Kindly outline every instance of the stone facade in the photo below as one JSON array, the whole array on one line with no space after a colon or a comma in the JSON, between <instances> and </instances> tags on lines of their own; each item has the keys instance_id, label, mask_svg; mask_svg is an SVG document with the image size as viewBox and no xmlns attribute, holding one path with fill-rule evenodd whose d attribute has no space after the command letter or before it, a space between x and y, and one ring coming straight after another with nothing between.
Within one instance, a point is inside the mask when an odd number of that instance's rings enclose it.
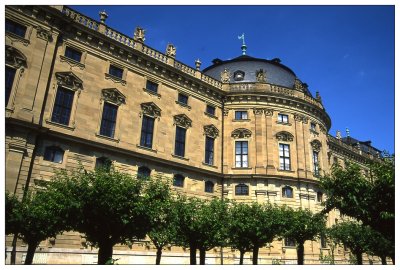
<instances>
[{"instance_id":1,"label":"stone facade","mask_svg":"<svg viewBox=\"0 0 400 270\"><path fill-rule=\"evenodd\" d=\"M298 78L291 88L268 83L270 74L258 71L257 81L250 83L229 83L235 72L226 72L227 80L220 81L200 71L200 61L196 61L196 68L192 68L175 60L176 48L169 43L166 55L145 45L144 30L138 27L132 39L108 27L103 13L100 23L64 6L6 6L5 21L20 32L6 31L6 67L14 74L6 106L6 138L5 143L6 175L6 190L21 195L25 189L39 188L43 181L49 181L56 168L74 169L81 164L88 170L95 169L96 158L107 157L118 169L135 175L142 166L149 168L152 176L161 175L173 178L176 173L184 176L183 187L171 187L176 191L203 198L222 197L245 202L268 202L306 208L316 211L322 209L317 193L323 191L318 188L318 173L328 172L333 162L343 162L346 158L362 165L375 156L374 147L370 153L328 134L331 121L321 102L321 98L309 95ZM91 264L96 262L96 251L88 247L84 237L72 231L42 243L33 263ZM147 240L135 242L131 249L124 246L115 247L114 254L124 264L154 263L155 250ZM278 240L260 251L260 263L270 264L274 261L295 262L296 252L294 247L285 246L283 241ZM238 253L230 249L208 251L207 264L238 263ZM179 247L170 247L164 252L162 263L189 263L189 251ZM319 255L328 251L318 243L308 241L305 246L306 263L320 263ZM106 106L111 106L116 112L115 125L111 134L105 135L102 126ZM142 142L141 128L145 118L154 120L150 148ZM56 97L63 91L71 99L65 105L69 111L67 120L55 116L60 108ZM177 129L185 129L185 147L182 155L176 153ZM290 150L289 167L281 168L280 145L286 145ZM238 165L237 145L246 145L247 160ZM214 145L211 159L205 160L206 138L212 138ZM26 250L25 244L19 242L17 262L23 262ZM341 218L337 212L330 212L326 225L331 226ZM340 248L335 251L337 259L344 262L349 253ZM54 155L61 153L57 160L45 156L48 150L57 149ZM285 196L283 190L286 186L292 190L292 196ZM235 191L238 185L247 188L247 193ZM213 184L213 191L204 189L207 181ZM237 119L236 112L242 112L246 117ZM9 236L6 241L7 251L11 250ZM312 154L318 155L317 170Z\"/></svg>"}]
</instances>

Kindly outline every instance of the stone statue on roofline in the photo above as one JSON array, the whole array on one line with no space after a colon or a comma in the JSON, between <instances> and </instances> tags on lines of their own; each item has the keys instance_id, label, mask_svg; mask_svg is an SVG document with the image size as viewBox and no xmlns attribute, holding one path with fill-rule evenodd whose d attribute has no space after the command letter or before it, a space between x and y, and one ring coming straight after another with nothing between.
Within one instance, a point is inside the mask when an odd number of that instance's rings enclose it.
<instances>
[{"instance_id":1,"label":"stone statue on roofline","mask_svg":"<svg viewBox=\"0 0 400 270\"><path fill-rule=\"evenodd\" d=\"M134 36L134 40L138 42L144 43L145 39L145 31L144 29L140 27L136 27L135 29Z\"/></svg>"},{"instance_id":2,"label":"stone statue on roofline","mask_svg":"<svg viewBox=\"0 0 400 270\"><path fill-rule=\"evenodd\" d=\"M176 54L176 47L172 44L169 43L167 46L166 51L166 55L172 58L175 58Z\"/></svg>"}]
</instances>

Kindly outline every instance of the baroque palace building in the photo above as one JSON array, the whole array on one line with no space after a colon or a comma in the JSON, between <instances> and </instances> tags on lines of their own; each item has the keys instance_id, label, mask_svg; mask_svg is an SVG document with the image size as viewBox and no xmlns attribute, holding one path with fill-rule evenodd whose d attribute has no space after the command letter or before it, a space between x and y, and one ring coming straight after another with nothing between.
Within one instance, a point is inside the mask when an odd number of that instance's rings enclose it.
<instances>
[{"instance_id":1,"label":"baroque palace building","mask_svg":"<svg viewBox=\"0 0 400 270\"><path fill-rule=\"evenodd\" d=\"M380 157L380 151L372 146L370 141L363 142L348 136L330 136L331 118L325 110L319 92L314 98L307 87L291 69L281 64L279 59L266 60L247 56L244 42L241 56L227 61L215 59L210 67L200 70L201 62L197 60L194 68L175 60L176 50L171 43L163 53L146 46L144 29L137 27L132 38L106 26L106 12L100 12L100 21L87 17L65 6L5 6L5 92L5 132L5 187L7 191L21 195L24 189L38 188L54 174L54 169L75 169L81 164L88 170L109 161L119 170L127 173L153 176L160 175L173 178L173 189L200 198L223 197L242 202L268 202L321 211L325 193L318 186L318 176L323 172L328 172L334 162L342 163L347 159L363 166L370 160ZM84 237L74 232L68 232L42 243L34 258L34 263L88 264L97 262L97 252L87 245ZM114 247L114 256L120 264L154 263L155 250L147 239L134 243L133 247L120 246ZM275 259L287 263L296 263L296 250L291 239L277 240L260 251L259 263L271 264ZM324 239L305 243L305 263L320 263L319 254L329 254ZM220 264L222 255L224 264L238 263L239 253L228 248L211 250L207 254L207 263ZM163 253L162 263L189 263L188 250L172 246ZM26 252L25 243L17 242L17 263L23 263ZM334 251L338 262L347 263L348 251L340 247ZM332 211L328 216L327 225L331 226L340 220L340 213ZM6 237L7 261L11 250L11 237ZM249 263L251 254L247 253L245 259Z\"/></svg>"}]
</instances>

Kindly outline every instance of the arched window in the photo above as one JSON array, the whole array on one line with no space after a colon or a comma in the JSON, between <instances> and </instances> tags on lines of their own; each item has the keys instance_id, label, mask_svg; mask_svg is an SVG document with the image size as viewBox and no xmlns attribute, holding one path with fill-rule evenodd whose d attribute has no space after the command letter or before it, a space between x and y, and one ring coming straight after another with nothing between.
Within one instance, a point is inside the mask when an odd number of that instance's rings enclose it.
<instances>
[{"instance_id":1,"label":"arched window","mask_svg":"<svg viewBox=\"0 0 400 270\"><path fill-rule=\"evenodd\" d=\"M322 202L323 197L323 193L319 191L318 193L317 191L317 202Z\"/></svg>"},{"instance_id":2,"label":"arched window","mask_svg":"<svg viewBox=\"0 0 400 270\"><path fill-rule=\"evenodd\" d=\"M103 156L103 157L96 158L95 169L102 169L106 171L110 171L111 165L111 160L108 158Z\"/></svg>"},{"instance_id":3,"label":"arched window","mask_svg":"<svg viewBox=\"0 0 400 270\"><path fill-rule=\"evenodd\" d=\"M214 183L211 181L206 181L205 184L205 192L209 193L213 193L214 191Z\"/></svg>"},{"instance_id":4,"label":"arched window","mask_svg":"<svg viewBox=\"0 0 400 270\"><path fill-rule=\"evenodd\" d=\"M291 187L287 186L286 186L282 188L282 196L286 198L293 198L293 189Z\"/></svg>"},{"instance_id":5,"label":"arched window","mask_svg":"<svg viewBox=\"0 0 400 270\"><path fill-rule=\"evenodd\" d=\"M63 162L64 150L63 151L60 147L54 146L50 146L45 148L44 159L45 160L50 161L56 163L61 163Z\"/></svg>"},{"instance_id":6,"label":"arched window","mask_svg":"<svg viewBox=\"0 0 400 270\"><path fill-rule=\"evenodd\" d=\"M173 186L179 187L183 187L184 183L184 179L185 177L180 174L175 174L173 180Z\"/></svg>"},{"instance_id":7,"label":"arched window","mask_svg":"<svg viewBox=\"0 0 400 270\"><path fill-rule=\"evenodd\" d=\"M249 189L248 185L244 184L239 184L235 186L235 195L243 196L245 195L249 195Z\"/></svg>"},{"instance_id":8,"label":"arched window","mask_svg":"<svg viewBox=\"0 0 400 270\"><path fill-rule=\"evenodd\" d=\"M151 170L148 167L142 166L138 168L137 178L140 179L145 180L145 179L150 177Z\"/></svg>"}]
</instances>

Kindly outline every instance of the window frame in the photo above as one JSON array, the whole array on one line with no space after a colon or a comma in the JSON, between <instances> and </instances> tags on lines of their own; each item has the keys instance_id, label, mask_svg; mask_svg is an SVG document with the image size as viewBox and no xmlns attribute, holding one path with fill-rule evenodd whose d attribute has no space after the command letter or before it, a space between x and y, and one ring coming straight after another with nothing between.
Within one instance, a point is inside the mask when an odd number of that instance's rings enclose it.
<instances>
[{"instance_id":1,"label":"window frame","mask_svg":"<svg viewBox=\"0 0 400 270\"><path fill-rule=\"evenodd\" d=\"M235 168L249 168L249 141L247 140L236 140L235 143L234 151L235 159ZM245 142L247 145L247 153L243 153L244 148L243 145ZM240 144L240 152L238 155L237 150L237 145ZM246 165L248 166L244 166L244 162L248 163ZM246 161L244 161L244 156L246 156ZM238 157L239 155L240 159L238 161ZM238 167L238 163L239 161L240 165Z\"/></svg>"},{"instance_id":2,"label":"window frame","mask_svg":"<svg viewBox=\"0 0 400 270\"><path fill-rule=\"evenodd\" d=\"M287 247L296 247L296 242L293 238L287 237L286 237L282 240L284 241L284 245L282 246Z\"/></svg>"},{"instance_id":3,"label":"window frame","mask_svg":"<svg viewBox=\"0 0 400 270\"><path fill-rule=\"evenodd\" d=\"M214 165L214 161L215 147L215 138L206 135L205 138L205 159L204 163L208 164L209 165ZM208 145L209 146L210 146L209 142L211 142L212 140L212 149L209 149ZM211 163L210 161L211 159Z\"/></svg>"},{"instance_id":4,"label":"window frame","mask_svg":"<svg viewBox=\"0 0 400 270\"><path fill-rule=\"evenodd\" d=\"M247 185L243 183L238 183L240 184L235 185L235 196L248 196L249 194L249 185Z\"/></svg>"},{"instance_id":5,"label":"window frame","mask_svg":"<svg viewBox=\"0 0 400 270\"><path fill-rule=\"evenodd\" d=\"M291 167L290 152L290 144L280 143L279 144L279 170L284 171L291 171ZM287 151L288 155L286 157L285 147L287 147ZM288 162L286 165L286 161L288 161ZM280 154L283 153L283 155ZM282 150L281 148L282 145Z\"/></svg>"},{"instance_id":6,"label":"window frame","mask_svg":"<svg viewBox=\"0 0 400 270\"><path fill-rule=\"evenodd\" d=\"M215 185L212 181L208 180L209 181L205 181L205 185L204 192L207 193L214 193L214 189Z\"/></svg>"},{"instance_id":7,"label":"window frame","mask_svg":"<svg viewBox=\"0 0 400 270\"><path fill-rule=\"evenodd\" d=\"M209 115L216 116L216 107L209 104L206 105L206 110L205 112ZM210 112L210 110L208 109L212 108L212 112Z\"/></svg>"},{"instance_id":8,"label":"window frame","mask_svg":"<svg viewBox=\"0 0 400 270\"><path fill-rule=\"evenodd\" d=\"M151 176L151 169L146 166L140 166L137 171L137 179L140 180L146 180L150 178Z\"/></svg>"},{"instance_id":9,"label":"window frame","mask_svg":"<svg viewBox=\"0 0 400 270\"><path fill-rule=\"evenodd\" d=\"M14 67L7 65L5 67L5 95L6 93L5 102L5 107L11 107L9 106L10 102L10 99L12 99L13 95L12 96L14 85L16 80L17 72L18 74L18 69ZM11 78L7 78L7 69L10 70L14 71L13 72L12 80L9 79ZM6 84L9 83L9 85Z\"/></svg>"},{"instance_id":10,"label":"window frame","mask_svg":"<svg viewBox=\"0 0 400 270\"><path fill-rule=\"evenodd\" d=\"M23 39L26 39L26 36L28 31L28 27L22 24L12 20L8 18L5 18L5 33L11 33L11 34ZM19 26L20 27L25 28L24 31L23 35L21 35L17 33L14 31L7 30L7 22L10 22L14 27L15 29L15 26Z\"/></svg>"},{"instance_id":11,"label":"window frame","mask_svg":"<svg viewBox=\"0 0 400 270\"><path fill-rule=\"evenodd\" d=\"M282 113L278 113L277 118L277 123L282 124L289 124L289 115L287 114Z\"/></svg>"},{"instance_id":12,"label":"window frame","mask_svg":"<svg viewBox=\"0 0 400 270\"><path fill-rule=\"evenodd\" d=\"M184 94L179 92L178 95L177 101L181 104L186 106L188 105L189 97L188 95ZM183 101L182 99L183 97Z\"/></svg>"},{"instance_id":13,"label":"window frame","mask_svg":"<svg viewBox=\"0 0 400 270\"><path fill-rule=\"evenodd\" d=\"M323 201L323 194L320 190L319 192L318 190L316 198L318 203L322 203Z\"/></svg>"},{"instance_id":14,"label":"window frame","mask_svg":"<svg viewBox=\"0 0 400 270\"><path fill-rule=\"evenodd\" d=\"M95 165L94 169L97 170L102 169L108 172L111 170L112 162L109 158L104 156L100 156L95 159Z\"/></svg>"},{"instance_id":15,"label":"window frame","mask_svg":"<svg viewBox=\"0 0 400 270\"><path fill-rule=\"evenodd\" d=\"M154 94L158 94L158 92L159 84L151 80L147 79L146 81L145 90ZM155 90L153 89L155 86Z\"/></svg>"},{"instance_id":16,"label":"window frame","mask_svg":"<svg viewBox=\"0 0 400 270\"><path fill-rule=\"evenodd\" d=\"M183 188L184 186L185 181L185 177L183 175L178 173L179 174L174 174L173 179L173 183L172 183L174 187L178 187ZM182 179L177 179L177 177L180 178ZM176 182L179 181L181 182Z\"/></svg>"},{"instance_id":17,"label":"window frame","mask_svg":"<svg viewBox=\"0 0 400 270\"><path fill-rule=\"evenodd\" d=\"M102 114L101 119L99 133L99 135L110 138L114 139L116 135L117 124L118 116L118 112L119 106L110 102L104 100ZM111 135L102 133L105 129L106 127L103 126L103 123L105 126L106 122L109 123L114 123L113 128L111 133L113 133ZM109 106L110 109L115 108L115 113L113 113L114 119L105 119L105 115L106 116L108 117L109 116L104 114L108 113L109 115L109 112L105 112L106 106Z\"/></svg>"},{"instance_id":18,"label":"window frame","mask_svg":"<svg viewBox=\"0 0 400 270\"><path fill-rule=\"evenodd\" d=\"M65 150L58 146L52 145L50 146L45 147L43 155L43 160L54 163L59 164L63 164L64 160ZM61 160L57 161L55 161L56 154L58 154L61 156ZM46 158L50 153L50 159ZM50 151L52 152L49 152Z\"/></svg>"},{"instance_id":19,"label":"window frame","mask_svg":"<svg viewBox=\"0 0 400 270\"><path fill-rule=\"evenodd\" d=\"M78 63L81 63L82 61L83 56L83 52L71 46L67 45L66 45L65 49L64 54L63 56ZM68 51L72 53L73 52L79 53L79 60L78 60L73 57L67 56L67 53Z\"/></svg>"},{"instance_id":20,"label":"window frame","mask_svg":"<svg viewBox=\"0 0 400 270\"><path fill-rule=\"evenodd\" d=\"M180 157L185 157L186 143L186 137L187 129L183 127L177 126L176 127L175 138L174 151L174 155ZM182 151L184 153L178 153L178 145L179 145L183 148ZM179 132L183 132L183 136L178 136L178 131L179 129ZM181 137L183 137L183 140L181 140Z\"/></svg>"},{"instance_id":21,"label":"window frame","mask_svg":"<svg viewBox=\"0 0 400 270\"><path fill-rule=\"evenodd\" d=\"M312 150L312 156L313 172L314 176L318 177L319 175L320 177L319 169L320 171L319 160L319 152L314 150Z\"/></svg>"},{"instance_id":22,"label":"window frame","mask_svg":"<svg viewBox=\"0 0 400 270\"><path fill-rule=\"evenodd\" d=\"M246 110L235 110L235 116L234 120L249 120L249 118L248 111ZM245 118L242 117L245 115Z\"/></svg>"},{"instance_id":23,"label":"window frame","mask_svg":"<svg viewBox=\"0 0 400 270\"><path fill-rule=\"evenodd\" d=\"M140 139L140 146L152 149L153 145L153 141L155 125L155 118L147 115L143 115L142 120L142 125ZM147 142L150 137L150 144L147 143ZM151 125L151 129L149 132L149 128ZM146 121L146 125L145 127L145 123ZM150 126L149 124L150 122Z\"/></svg>"},{"instance_id":24,"label":"window frame","mask_svg":"<svg viewBox=\"0 0 400 270\"><path fill-rule=\"evenodd\" d=\"M294 197L294 191L292 187L285 185L287 186L282 187L282 198L284 198L293 199ZM288 196L288 192L286 191L290 191L291 195L290 193L291 196Z\"/></svg>"},{"instance_id":25,"label":"window frame","mask_svg":"<svg viewBox=\"0 0 400 270\"><path fill-rule=\"evenodd\" d=\"M123 80L124 74L124 69L120 67L113 64L111 64L109 65L108 74L118 79ZM121 73L119 74L114 74L116 73L112 71L118 71Z\"/></svg>"}]
</instances>

